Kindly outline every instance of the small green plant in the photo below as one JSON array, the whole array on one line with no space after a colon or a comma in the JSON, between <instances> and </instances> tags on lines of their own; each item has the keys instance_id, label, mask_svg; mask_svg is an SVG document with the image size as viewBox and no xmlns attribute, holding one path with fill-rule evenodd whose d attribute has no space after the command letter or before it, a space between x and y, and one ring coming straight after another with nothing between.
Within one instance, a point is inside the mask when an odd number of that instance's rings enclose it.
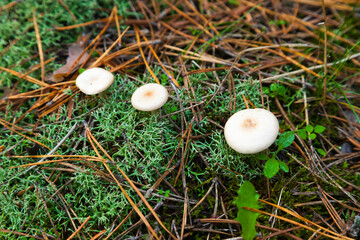
<instances>
[{"instance_id":1,"label":"small green plant","mask_svg":"<svg viewBox=\"0 0 360 240\"><path fill-rule=\"evenodd\" d=\"M190 30L192 35L197 35L201 33L202 31L196 28L191 27L187 28L189 29L189 32Z\"/></svg>"},{"instance_id":2,"label":"small green plant","mask_svg":"<svg viewBox=\"0 0 360 240\"><path fill-rule=\"evenodd\" d=\"M249 207L255 209L259 209L258 200L260 196L256 191L252 183L246 180L241 186L238 192L238 195L234 202L237 206L238 210L238 214L236 220L241 224L243 236L244 240L252 240L257 234L255 228L256 220L259 214L259 213L252 212L243 208L244 207Z\"/></svg>"},{"instance_id":3,"label":"small green plant","mask_svg":"<svg viewBox=\"0 0 360 240\"><path fill-rule=\"evenodd\" d=\"M278 26L287 24L287 21L285 20L278 20L276 21L272 20L268 22L270 23L268 24L273 25L277 25Z\"/></svg>"},{"instance_id":4,"label":"small green plant","mask_svg":"<svg viewBox=\"0 0 360 240\"><path fill-rule=\"evenodd\" d=\"M239 5L238 1L234 0L228 0L228 3L231 4L235 5Z\"/></svg>"},{"instance_id":5,"label":"small green plant","mask_svg":"<svg viewBox=\"0 0 360 240\"><path fill-rule=\"evenodd\" d=\"M165 197L169 197L170 195L170 190L162 191L164 190L159 189L159 193L160 195L164 195Z\"/></svg>"},{"instance_id":6,"label":"small green plant","mask_svg":"<svg viewBox=\"0 0 360 240\"><path fill-rule=\"evenodd\" d=\"M166 85L168 81L167 79L168 79L167 75L165 74L161 74L160 76L160 80L162 85Z\"/></svg>"},{"instance_id":7,"label":"small green plant","mask_svg":"<svg viewBox=\"0 0 360 240\"><path fill-rule=\"evenodd\" d=\"M314 140L316 138L316 134L319 134L323 132L326 128L320 125L316 125L314 128L312 125L307 125L305 128L301 129L298 130L297 133L301 139L302 138L303 140L307 140L309 136L309 139Z\"/></svg>"},{"instance_id":8,"label":"small green plant","mask_svg":"<svg viewBox=\"0 0 360 240\"><path fill-rule=\"evenodd\" d=\"M292 131L288 131L281 134L280 135L278 142L278 147L276 151L272 152L268 155L264 153L257 154L255 158L262 160L267 160L265 164L264 171L264 173L267 178L271 178L277 174L277 173L280 169L284 171L285 172L289 172L289 168L285 162L279 160L277 155L279 151L280 151L286 148L291 145L295 138L295 133Z\"/></svg>"},{"instance_id":9,"label":"small green plant","mask_svg":"<svg viewBox=\"0 0 360 240\"><path fill-rule=\"evenodd\" d=\"M80 75L82 73L87 69L82 68L81 67L78 71Z\"/></svg>"},{"instance_id":10,"label":"small green plant","mask_svg":"<svg viewBox=\"0 0 360 240\"><path fill-rule=\"evenodd\" d=\"M287 89L283 86L277 83L274 83L269 86L271 87L263 87L263 93L267 95L268 95L273 98L277 96L279 96L286 97Z\"/></svg>"},{"instance_id":11,"label":"small green plant","mask_svg":"<svg viewBox=\"0 0 360 240\"><path fill-rule=\"evenodd\" d=\"M307 125L306 127L298 130L297 132L298 136L304 140L311 139L311 140L315 140L317 136L317 134L321 134L322 132L326 130L326 128L320 125L316 125L314 128L312 125ZM326 154L326 153L323 149L319 148L316 149L320 155L325 156Z\"/></svg>"}]
</instances>

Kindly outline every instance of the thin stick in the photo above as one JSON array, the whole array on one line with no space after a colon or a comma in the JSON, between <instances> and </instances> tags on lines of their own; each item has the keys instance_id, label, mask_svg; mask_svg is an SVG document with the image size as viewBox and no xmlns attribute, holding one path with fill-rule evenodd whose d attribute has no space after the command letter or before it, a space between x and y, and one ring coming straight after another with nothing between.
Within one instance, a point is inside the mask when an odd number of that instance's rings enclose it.
<instances>
[{"instance_id":1,"label":"thin stick","mask_svg":"<svg viewBox=\"0 0 360 240\"><path fill-rule=\"evenodd\" d=\"M30 76L22 74L13 70L6 68L0 66L0 70L5 71L18 77L33 83L43 87L51 87L51 85L47 84L44 82L38 80Z\"/></svg>"},{"instance_id":2,"label":"thin stick","mask_svg":"<svg viewBox=\"0 0 360 240\"><path fill-rule=\"evenodd\" d=\"M118 35L118 36L122 35L121 33L119 19L118 13L117 15L118 10L117 6L114 6L115 18L116 27ZM121 39L120 37L119 44L121 47Z\"/></svg>"},{"instance_id":3,"label":"thin stick","mask_svg":"<svg viewBox=\"0 0 360 240\"><path fill-rule=\"evenodd\" d=\"M90 240L95 240L105 233L106 231L106 229L103 230L91 238Z\"/></svg>"},{"instance_id":4,"label":"thin stick","mask_svg":"<svg viewBox=\"0 0 360 240\"><path fill-rule=\"evenodd\" d=\"M98 40L104 33L106 31L110 24L113 19L114 13L115 15L114 8L111 12L110 17L109 16L108 21L105 26L100 32L92 41L83 51L78 57L76 60L72 65L68 71L65 77L66 77L71 73L82 57L91 46L95 44Z\"/></svg>"},{"instance_id":5,"label":"thin stick","mask_svg":"<svg viewBox=\"0 0 360 240\"><path fill-rule=\"evenodd\" d=\"M303 92L304 101L304 105L305 115L306 125L309 125L308 109L307 103L307 99L305 80L303 74L302 76L303 91L304 93Z\"/></svg>"},{"instance_id":6,"label":"thin stick","mask_svg":"<svg viewBox=\"0 0 360 240\"><path fill-rule=\"evenodd\" d=\"M275 217L279 219L287 222L301 227L311 231L314 232L316 232L316 230L305 225L292 220L288 219L284 217L279 216L260 210L247 207L243 207L243 209L254 212L264 214L266 215ZM319 232L319 234L332 239L341 240L347 239L348 240L354 240L341 235L339 236L341 237L336 237L325 233ZM337 235L339 235L340 234L335 234ZM334 234L336 233L332 233Z\"/></svg>"},{"instance_id":7,"label":"thin stick","mask_svg":"<svg viewBox=\"0 0 360 240\"><path fill-rule=\"evenodd\" d=\"M126 32L129 28L128 26L123 32L118 38L118 39L114 41L110 47L93 63L89 68L93 68L93 67L97 66L97 65L111 50L118 42L120 42L122 37Z\"/></svg>"},{"instance_id":8,"label":"thin stick","mask_svg":"<svg viewBox=\"0 0 360 240\"><path fill-rule=\"evenodd\" d=\"M90 216L86 219L85 220L72 235L67 238L67 240L70 240L78 234L79 232L86 224L90 219Z\"/></svg>"},{"instance_id":9,"label":"thin stick","mask_svg":"<svg viewBox=\"0 0 360 240\"><path fill-rule=\"evenodd\" d=\"M243 93L242 96L242 97L244 101L246 108L247 109L249 109L248 103L246 98L245 97Z\"/></svg>"},{"instance_id":10,"label":"thin stick","mask_svg":"<svg viewBox=\"0 0 360 240\"><path fill-rule=\"evenodd\" d=\"M27 166L35 167L39 165L44 165L44 164L60 162L71 161L83 161L86 159L82 158L76 158L72 159L64 159L54 160L38 162L26 164L18 166L9 167L9 169L24 167L29 167ZM106 160L102 159L91 159L91 161L100 162L106 162Z\"/></svg>"},{"instance_id":11,"label":"thin stick","mask_svg":"<svg viewBox=\"0 0 360 240\"><path fill-rule=\"evenodd\" d=\"M176 239L176 238L166 227L162 222L146 199L139 190L134 184L128 176L117 166L116 167L120 172L126 180L135 191L153 215L154 217L163 228L169 233L172 238ZM137 212L151 232L155 237L155 238L159 239L155 232L151 226L148 222L145 217L137 207L135 203L132 200L127 194L118 181L106 163L104 163L105 166L114 179L117 183L128 200ZM97 141L92 134L89 129L87 125L86 126L86 130L89 137L90 142L93 146L93 140L97 145L108 158L112 161L114 160L111 157L102 147ZM94 145L93 147L99 157L101 157Z\"/></svg>"},{"instance_id":12,"label":"thin stick","mask_svg":"<svg viewBox=\"0 0 360 240\"><path fill-rule=\"evenodd\" d=\"M57 230L56 229L56 228L52 219L50 213L46 204L46 202L37 182L36 180L35 183L36 189L38 193L39 194L44 206L49 219L55 233L58 238L60 239L60 236Z\"/></svg>"},{"instance_id":13,"label":"thin stick","mask_svg":"<svg viewBox=\"0 0 360 240\"><path fill-rule=\"evenodd\" d=\"M75 129L77 125L77 121L73 126L60 142L46 155L52 155L64 142L72 133ZM20 173L18 177L26 173L32 169L36 167L36 165L30 167L24 171ZM47 157L44 157L37 162L38 163L42 162L50 156L45 156Z\"/></svg>"},{"instance_id":14,"label":"thin stick","mask_svg":"<svg viewBox=\"0 0 360 240\"><path fill-rule=\"evenodd\" d=\"M264 104L264 98L263 94L264 96L263 91L262 84L262 80L260 72L258 72L259 78L259 82L260 88L261 98L262 108L265 109Z\"/></svg>"},{"instance_id":15,"label":"thin stick","mask_svg":"<svg viewBox=\"0 0 360 240\"><path fill-rule=\"evenodd\" d=\"M296 213L285 208L272 203L266 201L261 199L259 199L259 201L267 204L274 207L278 208L283 211L284 211L289 214L309 224L314 225L314 226L323 230L327 232L336 236L340 237L340 239L348 239L350 240L352 238L348 238L342 235L325 228L303 217ZM280 216L274 216L278 218ZM268 213L265 214L269 215ZM251 209L250 211L252 211ZM341 238L342 237L344 238Z\"/></svg>"},{"instance_id":16,"label":"thin stick","mask_svg":"<svg viewBox=\"0 0 360 240\"><path fill-rule=\"evenodd\" d=\"M149 45L149 48L153 54L156 59L159 63L163 70L166 74L172 81L177 87L181 87L180 86L176 80L172 75L165 67L162 63L155 51L151 45ZM145 42L148 42L148 40L140 31L140 35L141 33L143 38L144 38Z\"/></svg>"},{"instance_id":17,"label":"thin stick","mask_svg":"<svg viewBox=\"0 0 360 240\"><path fill-rule=\"evenodd\" d=\"M158 84L160 84L160 82L157 77L151 69L147 61L146 60L142 47L141 48L140 43L139 30L137 26L134 26L135 31L136 35L137 43L138 43L140 52L145 64L147 69L151 75Z\"/></svg>"},{"instance_id":18,"label":"thin stick","mask_svg":"<svg viewBox=\"0 0 360 240\"><path fill-rule=\"evenodd\" d=\"M62 0L58 0L58 1L69 13L75 22L77 22L77 20L73 13L71 11L68 7Z\"/></svg>"},{"instance_id":19,"label":"thin stick","mask_svg":"<svg viewBox=\"0 0 360 240\"><path fill-rule=\"evenodd\" d=\"M301 70L298 70L282 74L271 77L266 78L261 81L264 82L269 82L273 80L279 79L285 77L298 74L305 72L305 70L303 69L299 69ZM348 57L335 62L330 63L326 64L327 67L344 62L356 58L360 56L360 53L356 53ZM307 68L310 70L314 70L317 69L324 68L324 64L320 64L322 65L319 65Z\"/></svg>"},{"instance_id":20,"label":"thin stick","mask_svg":"<svg viewBox=\"0 0 360 240\"><path fill-rule=\"evenodd\" d=\"M33 11L33 19L34 27L36 35L36 37L39 53L40 60L41 66L41 78L44 83L45 80L45 68L43 52L41 41L41 40L38 27L37 22L35 11L35 8Z\"/></svg>"},{"instance_id":21,"label":"thin stick","mask_svg":"<svg viewBox=\"0 0 360 240\"><path fill-rule=\"evenodd\" d=\"M320 0L322 1L322 9L324 16L324 26L325 30L324 41L324 77L323 82L324 80L323 87L323 103L324 105L326 100L327 80L327 31L328 33L327 24L327 17L326 13L325 4L324 0Z\"/></svg>"},{"instance_id":22,"label":"thin stick","mask_svg":"<svg viewBox=\"0 0 360 240\"><path fill-rule=\"evenodd\" d=\"M18 235L32 238L42 240L43 238L36 236L34 236L20 232L15 231L11 230L4 229L0 229L0 232L4 232L6 233Z\"/></svg>"}]
</instances>

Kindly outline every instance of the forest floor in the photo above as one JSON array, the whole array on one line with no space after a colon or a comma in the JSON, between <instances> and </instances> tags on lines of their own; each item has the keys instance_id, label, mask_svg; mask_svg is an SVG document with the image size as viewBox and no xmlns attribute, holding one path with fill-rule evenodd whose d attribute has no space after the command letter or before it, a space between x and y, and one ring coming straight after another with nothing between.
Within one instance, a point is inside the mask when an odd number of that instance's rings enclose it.
<instances>
[{"instance_id":1,"label":"forest floor","mask_svg":"<svg viewBox=\"0 0 360 240\"><path fill-rule=\"evenodd\" d=\"M153 239L251 239L254 232L257 239L360 239L360 40L360 4L358 0L334 1L313 0L259 1L241 0L205 1L127 1L123 0L85 1L46 0L40 1L0 1L0 239ZM236 153L225 141L224 127L229 117L241 109L265 108L279 119L280 131L278 139L267 149L257 154ZM131 94L144 83L160 83L169 91L169 100L160 110L148 113L135 110L131 104ZM81 72L92 67L105 68L114 75L114 82L103 94L84 95L74 83ZM247 203L252 198L256 204Z\"/></svg>"}]
</instances>

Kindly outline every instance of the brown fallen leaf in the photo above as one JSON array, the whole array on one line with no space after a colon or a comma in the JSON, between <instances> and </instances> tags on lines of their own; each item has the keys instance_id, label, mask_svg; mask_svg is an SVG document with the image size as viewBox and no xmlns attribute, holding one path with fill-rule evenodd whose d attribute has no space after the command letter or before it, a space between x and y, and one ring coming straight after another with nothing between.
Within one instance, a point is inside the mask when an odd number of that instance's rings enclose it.
<instances>
[{"instance_id":1,"label":"brown fallen leaf","mask_svg":"<svg viewBox=\"0 0 360 240\"><path fill-rule=\"evenodd\" d=\"M5 99L11 94L11 89L7 87L3 87L3 88L0 93L0 100Z\"/></svg>"},{"instance_id":2,"label":"brown fallen leaf","mask_svg":"<svg viewBox=\"0 0 360 240\"><path fill-rule=\"evenodd\" d=\"M51 75L47 76L46 80L50 82L56 82L54 83L61 82L64 78L65 76L71 68L74 63L78 58L84 50L80 44L76 43L70 46L68 50L68 54L69 54L65 65L54 71ZM85 62L88 56L88 53L85 53L78 62L77 65L78 66ZM76 72L76 67L72 70Z\"/></svg>"}]
</instances>

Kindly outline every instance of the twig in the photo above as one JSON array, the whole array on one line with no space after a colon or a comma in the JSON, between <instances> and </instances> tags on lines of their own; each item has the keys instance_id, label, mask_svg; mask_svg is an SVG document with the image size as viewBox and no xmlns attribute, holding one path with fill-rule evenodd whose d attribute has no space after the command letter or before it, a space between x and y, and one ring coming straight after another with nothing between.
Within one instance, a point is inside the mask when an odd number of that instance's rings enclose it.
<instances>
[{"instance_id":1,"label":"twig","mask_svg":"<svg viewBox=\"0 0 360 240\"><path fill-rule=\"evenodd\" d=\"M60 239L60 236L57 230L56 229L56 228L52 219L48 208L46 204L46 202L42 193L40 190L40 189L37 182L35 180L35 184L37 192L40 196L43 203L43 207L44 206L49 219L55 233L58 238Z\"/></svg>"},{"instance_id":2,"label":"twig","mask_svg":"<svg viewBox=\"0 0 360 240\"><path fill-rule=\"evenodd\" d=\"M302 69L278 75L271 77L269 77L261 80L265 83L273 81L274 80L285 77L298 74L305 72L305 70ZM348 57L335 62L329 63L325 66L330 66L344 62L356 58L360 56L360 53L356 53ZM324 68L324 64L323 64L311 67L307 68L311 70L312 70Z\"/></svg>"},{"instance_id":3,"label":"twig","mask_svg":"<svg viewBox=\"0 0 360 240\"><path fill-rule=\"evenodd\" d=\"M327 84L327 36L328 32L327 23L327 17L326 13L325 4L324 0L321 0L322 4L322 9L324 17L324 29L325 27L324 34L324 66L323 91L323 103L324 105L326 100Z\"/></svg>"},{"instance_id":4,"label":"twig","mask_svg":"<svg viewBox=\"0 0 360 240\"><path fill-rule=\"evenodd\" d=\"M39 54L41 65L41 78L44 83L45 79L45 71L44 56L41 41L40 35L37 22L35 10L34 8L33 13L33 19L34 27L36 35L37 44L38 46Z\"/></svg>"},{"instance_id":5,"label":"twig","mask_svg":"<svg viewBox=\"0 0 360 240\"><path fill-rule=\"evenodd\" d=\"M75 129L77 125L77 121L73 126L60 142L46 155L53 155L53 154L65 141L72 133ZM20 173L18 176L19 177L24 174L33 169L37 166L35 165L33 166L32 166ZM42 162L48 158L48 156L47 156L45 157L44 157L37 162L38 163Z\"/></svg>"},{"instance_id":6,"label":"twig","mask_svg":"<svg viewBox=\"0 0 360 240\"><path fill-rule=\"evenodd\" d=\"M85 220L73 234L66 239L69 240L70 240L78 234L79 232L86 224L90 219L90 216L85 219Z\"/></svg>"}]
</instances>

